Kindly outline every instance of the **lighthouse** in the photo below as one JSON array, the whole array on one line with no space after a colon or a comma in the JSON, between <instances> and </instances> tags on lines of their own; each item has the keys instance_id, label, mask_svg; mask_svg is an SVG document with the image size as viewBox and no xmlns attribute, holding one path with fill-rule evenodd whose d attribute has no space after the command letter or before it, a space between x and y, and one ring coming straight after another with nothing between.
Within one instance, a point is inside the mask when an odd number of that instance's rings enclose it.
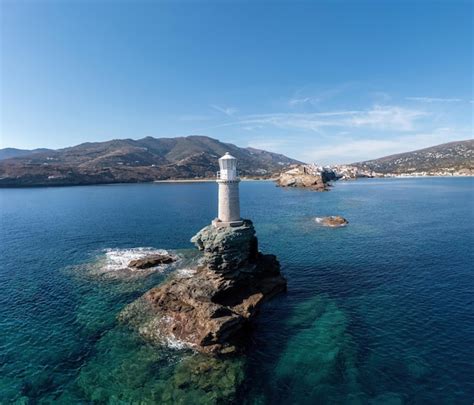
<instances>
[{"instance_id":1,"label":"lighthouse","mask_svg":"<svg viewBox=\"0 0 474 405\"><path fill-rule=\"evenodd\" d=\"M240 179L237 173L237 159L227 152L226 154L219 159L219 164L220 170L217 174L218 192L218 218L212 222L216 226L240 226L243 222L240 216L239 185Z\"/></svg>"}]
</instances>

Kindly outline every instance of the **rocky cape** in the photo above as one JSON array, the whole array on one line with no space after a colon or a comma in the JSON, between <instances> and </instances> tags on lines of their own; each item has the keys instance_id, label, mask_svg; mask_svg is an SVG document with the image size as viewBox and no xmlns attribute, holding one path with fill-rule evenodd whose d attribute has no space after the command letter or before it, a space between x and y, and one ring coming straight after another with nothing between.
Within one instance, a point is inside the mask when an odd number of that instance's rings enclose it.
<instances>
[{"instance_id":1,"label":"rocky cape","mask_svg":"<svg viewBox=\"0 0 474 405\"><path fill-rule=\"evenodd\" d=\"M387 156L373 160L348 164L329 165L324 167L313 164L309 165L305 164L293 165L283 171L277 179L277 184L283 187L298 187L307 188L318 191L328 191L328 181L339 180L352 180L362 178L403 177L446 176L474 176L474 140L469 140L452 142L410 152Z\"/></svg>"},{"instance_id":2,"label":"rocky cape","mask_svg":"<svg viewBox=\"0 0 474 405\"><path fill-rule=\"evenodd\" d=\"M281 275L279 262L274 255L264 255L258 251L258 242L252 222L245 219L240 227L222 227L210 225L198 232L191 240L203 254L199 263L196 267L185 272L178 272L163 284L149 291L136 301L126 307L119 316L119 320L133 326L146 340L159 344L191 348L204 353L216 355L226 355L239 352L244 348L251 322L264 302L277 294L286 290L286 279Z\"/></svg>"},{"instance_id":3,"label":"rocky cape","mask_svg":"<svg viewBox=\"0 0 474 405\"><path fill-rule=\"evenodd\" d=\"M276 181L277 185L281 187L292 187L307 188L316 191L329 191L329 182L337 179L336 173L330 169L321 167L312 164L310 165L294 165L288 170L282 172Z\"/></svg>"}]
</instances>

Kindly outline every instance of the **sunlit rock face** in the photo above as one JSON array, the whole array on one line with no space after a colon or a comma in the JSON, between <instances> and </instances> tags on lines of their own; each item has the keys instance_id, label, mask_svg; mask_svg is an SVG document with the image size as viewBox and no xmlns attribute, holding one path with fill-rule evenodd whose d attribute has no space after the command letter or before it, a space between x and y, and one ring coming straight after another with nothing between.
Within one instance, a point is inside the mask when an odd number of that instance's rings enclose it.
<instances>
[{"instance_id":1,"label":"sunlit rock face","mask_svg":"<svg viewBox=\"0 0 474 405\"><path fill-rule=\"evenodd\" d=\"M292 187L307 188L316 191L326 191L329 189L328 182L337 179L336 174L332 170L314 165L297 165L286 171L282 172L277 180L277 185L281 187Z\"/></svg>"},{"instance_id":2,"label":"sunlit rock face","mask_svg":"<svg viewBox=\"0 0 474 405\"><path fill-rule=\"evenodd\" d=\"M349 221L341 216L329 216L325 217L316 217L314 221L322 226L329 227L333 228L344 227L348 225Z\"/></svg>"},{"instance_id":3,"label":"sunlit rock face","mask_svg":"<svg viewBox=\"0 0 474 405\"><path fill-rule=\"evenodd\" d=\"M138 259L132 260L128 263L128 267L138 269L145 269L155 267L159 265L172 263L177 259L171 255L166 253L167 254L154 254L143 257Z\"/></svg>"},{"instance_id":4,"label":"sunlit rock face","mask_svg":"<svg viewBox=\"0 0 474 405\"><path fill-rule=\"evenodd\" d=\"M204 228L191 239L203 253L202 259L191 274L186 277L176 275L167 282L149 291L142 297L124 309L120 315L120 319L136 327L140 334L147 339L156 343L171 345L177 347L189 347L205 353L218 354L231 354L241 350L248 336L249 324L263 302L286 289L286 281L280 273L280 265L274 255L264 255L258 252L258 243L252 221L244 220L242 225L237 227L217 227L210 225Z\"/></svg>"}]
</instances>

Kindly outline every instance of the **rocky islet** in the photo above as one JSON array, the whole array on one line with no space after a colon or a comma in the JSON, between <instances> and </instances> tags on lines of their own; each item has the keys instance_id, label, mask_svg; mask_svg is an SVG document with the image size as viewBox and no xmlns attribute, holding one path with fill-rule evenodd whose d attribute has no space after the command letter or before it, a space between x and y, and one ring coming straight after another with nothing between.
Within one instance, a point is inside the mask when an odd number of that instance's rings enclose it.
<instances>
[{"instance_id":1,"label":"rocky islet","mask_svg":"<svg viewBox=\"0 0 474 405\"><path fill-rule=\"evenodd\" d=\"M250 220L244 220L242 225L234 227L228 226L222 227L211 225L207 226L197 233L191 240L203 254L191 277L184 278L174 274L164 283L150 290L137 300L126 307L119 315L119 319L136 329L143 338L156 344L165 344L179 348L191 348L204 353L216 355L226 355L240 352L244 349L251 323L263 302L286 290L286 279L281 275L279 262L274 255L264 255L258 251L258 242L253 224Z\"/></svg>"}]
</instances>

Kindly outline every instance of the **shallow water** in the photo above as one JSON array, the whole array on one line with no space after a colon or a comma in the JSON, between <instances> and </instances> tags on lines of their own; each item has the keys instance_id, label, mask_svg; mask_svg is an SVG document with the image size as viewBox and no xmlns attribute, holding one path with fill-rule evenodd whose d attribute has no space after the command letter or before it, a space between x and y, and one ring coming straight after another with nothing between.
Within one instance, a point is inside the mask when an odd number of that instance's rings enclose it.
<instances>
[{"instance_id":1,"label":"shallow water","mask_svg":"<svg viewBox=\"0 0 474 405\"><path fill-rule=\"evenodd\" d=\"M236 397L238 402L262 404L367 403L471 403L474 396L474 364L471 351L474 346L473 268L474 256L474 181L470 178L428 178L420 179L392 179L340 182L328 193L276 188L271 182L241 182L242 215L254 221L262 251L277 254L288 282L288 292L267 304L257 322L248 356L223 362L210 361L189 351L152 347L116 320L118 312L148 289L164 280L175 268L161 268L139 277L98 277L96 270L108 265L112 271L139 248L174 250L185 258L189 253L189 239L215 216L217 191L214 183L125 185L7 190L0 190L0 332L0 403L74 403L83 402L106 403L219 403ZM313 218L328 215L342 215L350 221L348 227L332 229L320 227Z\"/></svg>"}]
</instances>

